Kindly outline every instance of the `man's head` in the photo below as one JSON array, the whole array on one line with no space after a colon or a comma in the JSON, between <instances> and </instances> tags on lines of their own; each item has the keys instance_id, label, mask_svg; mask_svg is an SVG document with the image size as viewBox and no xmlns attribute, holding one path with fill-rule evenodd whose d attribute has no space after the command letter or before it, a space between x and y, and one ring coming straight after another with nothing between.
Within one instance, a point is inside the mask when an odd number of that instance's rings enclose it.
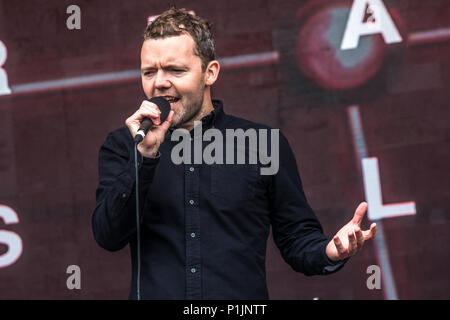
<instances>
[{"instance_id":1,"label":"man's head","mask_svg":"<svg viewBox=\"0 0 450 320\"><path fill-rule=\"evenodd\" d=\"M172 8L161 15L148 25L144 35L144 40L141 53L141 72L143 89L147 97L162 96L168 98L172 108L175 112L172 125L182 127L189 126L194 120L198 120L211 111L211 106L210 86L216 81L220 68L219 64L215 59L214 41L211 32L210 24L201 18L190 14L184 9L178 9Z\"/></svg>"},{"instance_id":2,"label":"man's head","mask_svg":"<svg viewBox=\"0 0 450 320\"><path fill-rule=\"evenodd\" d=\"M165 12L148 25L144 34L144 40L153 39L162 39L173 36L178 36L184 34L190 34L195 43L194 53L202 60L202 70L205 71L209 62L215 60L215 45L210 23L200 17L191 14L184 9L178 9L172 8Z\"/></svg>"}]
</instances>

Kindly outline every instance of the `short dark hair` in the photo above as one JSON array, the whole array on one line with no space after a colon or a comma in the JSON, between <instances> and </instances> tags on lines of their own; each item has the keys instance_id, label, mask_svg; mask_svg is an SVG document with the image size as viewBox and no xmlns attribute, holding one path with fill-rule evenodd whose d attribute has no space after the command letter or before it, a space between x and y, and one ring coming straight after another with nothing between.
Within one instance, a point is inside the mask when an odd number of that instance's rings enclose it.
<instances>
[{"instance_id":1,"label":"short dark hair","mask_svg":"<svg viewBox=\"0 0 450 320\"><path fill-rule=\"evenodd\" d=\"M211 61L215 60L215 45L213 36L211 30L211 24L201 17L191 14L185 9L180 9L172 7L160 15L152 22L148 24L144 34L144 41L150 39L157 39L180 35L188 33L193 39L196 45L193 53L201 58L203 72L206 70L207 64Z\"/></svg>"}]
</instances>

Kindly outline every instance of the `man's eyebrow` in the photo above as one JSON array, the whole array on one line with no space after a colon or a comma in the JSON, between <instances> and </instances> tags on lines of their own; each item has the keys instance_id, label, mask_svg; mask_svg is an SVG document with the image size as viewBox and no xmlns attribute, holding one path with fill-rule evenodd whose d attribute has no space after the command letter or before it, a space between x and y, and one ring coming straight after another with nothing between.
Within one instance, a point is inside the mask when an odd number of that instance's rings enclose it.
<instances>
[{"instance_id":1,"label":"man's eyebrow","mask_svg":"<svg viewBox=\"0 0 450 320\"><path fill-rule=\"evenodd\" d=\"M180 63L181 64L173 63L169 63L165 65L164 64L163 69L169 69L173 68L180 69L189 69L189 67L185 65ZM158 69L158 67L150 66L145 66L141 68L142 71L149 70L153 70Z\"/></svg>"},{"instance_id":2,"label":"man's eyebrow","mask_svg":"<svg viewBox=\"0 0 450 320\"><path fill-rule=\"evenodd\" d=\"M185 70L189 69L188 67L183 64L171 63L168 64L164 66L163 65L163 69L181 69Z\"/></svg>"},{"instance_id":3,"label":"man's eyebrow","mask_svg":"<svg viewBox=\"0 0 450 320\"><path fill-rule=\"evenodd\" d=\"M141 68L141 71L145 71L152 70L158 69L157 68L150 66L145 67Z\"/></svg>"}]
</instances>

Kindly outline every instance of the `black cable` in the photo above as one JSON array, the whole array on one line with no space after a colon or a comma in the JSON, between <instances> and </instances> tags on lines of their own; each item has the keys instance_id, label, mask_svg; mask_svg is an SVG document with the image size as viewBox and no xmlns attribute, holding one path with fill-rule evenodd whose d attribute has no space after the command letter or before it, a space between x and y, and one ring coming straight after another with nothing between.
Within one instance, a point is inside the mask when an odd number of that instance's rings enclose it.
<instances>
[{"instance_id":1,"label":"black cable","mask_svg":"<svg viewBox=\"0 0 450 320\"><path fill-rule=\"evenodd\" d=\"M138 143L136 141L134 150L135 158L135 164L136 186L135 190L136 206L136 225L137 239L137 277L136 281L137 291L137 300L140 300L140 282L141 264L140 235L140 229L139 206L139 183L138 174L137 147Z\"/></svg>"}]
</instances>

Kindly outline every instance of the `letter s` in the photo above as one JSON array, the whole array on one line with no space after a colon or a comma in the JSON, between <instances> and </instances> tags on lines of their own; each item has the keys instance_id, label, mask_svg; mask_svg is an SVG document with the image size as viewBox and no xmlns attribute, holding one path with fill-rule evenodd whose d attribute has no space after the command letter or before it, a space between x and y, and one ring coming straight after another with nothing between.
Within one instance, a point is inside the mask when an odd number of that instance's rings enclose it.
<instances>
[{"instance_id":1,"label":"letter s","mask_svg":"<svg viewBox=\"0 0 450 320\"><path fill-rule=\"evenodd\" d=\"M22 240L19 235L13 232L9 231L0 230L0 243L5 244L10 248L4 255L0 255L0 269L11 265L17 261L21 255L23 250ZM0 216L6 224L6 225L11 224L19 223L19 219L15 211L9 207L4 205L0 205Z\"/></svg>"},{"instance_id":2,"label":"letter s","mask_svg":"<svg viewBox=\"0 0 450 320\"><path fill-rule=\"evenodd\" d=\"M11 94L11 91L8 84L8 77L6 72L3 68L4 63L5 64L7 57L7 51L6 47L2 41L0 39L0 95Z\"/></svg>"}]
</instances>

